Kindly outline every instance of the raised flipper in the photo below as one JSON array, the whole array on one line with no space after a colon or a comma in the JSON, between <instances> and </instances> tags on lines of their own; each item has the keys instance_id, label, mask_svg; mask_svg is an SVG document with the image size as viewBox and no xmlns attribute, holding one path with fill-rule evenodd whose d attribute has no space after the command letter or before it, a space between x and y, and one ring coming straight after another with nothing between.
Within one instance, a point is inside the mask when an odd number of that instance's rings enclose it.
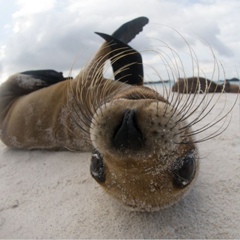
<instances>
[{"instance_id":1,"label":"raised flipper","mask_svg":"<svg viewBox=\"0 0 240 240\"><path fill-rule=\"evenodd\" d=\"M121 41L122 42L127 44L128 43L138 34L142 31L144 26L149 22L148 18L144 17L141 17L134 19L124 24L115 31L112 35L112 37Z\"/></svg>"},{"instance_id":2,"label":"raised flipper","mask_svg":"<svg viewBox=\"0 0 240 240\"><path fill-rule=\"evenodd\" d=\"M109 35L101 33L95 33L97 34L106 40L106 41L109 45L111 49L110 56L111 62L115 76L115 80L127 83L133 85L143 85L143 72L142 59L141 54L132 48L128 45Z\"/></svg>"},{"instance_id":3,"label":"raised flipper","mask_svg":"<svg viewBox=\"0 0 240 240\"><path fill-rule=\"evenodd\" d=\"M124 43L126 44L133 39L136 35L142 31L144 26L148 23L148 18L144 17L140 17L135 19L134 19L124 24L115 31L112 35L114 39L118 39L123 45ZM101 47L92 60L87 66L84 70L79 76L83 74L87 75L88 79L93 79L96 74L96 72L102 69L104 64L109 58L113 57L112 49L108 42L105 42ZM122 80L120 81L127 82L130 84L138 84L138 85L142 84L142 79L128 81L124 80L126 81ZM114 65L114 69L119 71L119 66L123 66L123 64L119 62L119 63ZM141 74L137 74L137 75L141 76L142 75L139 70L138 71ZM97 74L100 78L100 72L98 72ZM126 76L126 72L121 74L125 76ZM118 80L120 80L120 75L118 75ZM130 56L128 56L129 60L128 60L130 63ZM126 46L130 48L129 46L125 45L123 46L127 47ZM131 70L132 72L133 74L133 70ZM135 71L136 74L137 72L137 71Z\"/></svg>"}]
</instances>

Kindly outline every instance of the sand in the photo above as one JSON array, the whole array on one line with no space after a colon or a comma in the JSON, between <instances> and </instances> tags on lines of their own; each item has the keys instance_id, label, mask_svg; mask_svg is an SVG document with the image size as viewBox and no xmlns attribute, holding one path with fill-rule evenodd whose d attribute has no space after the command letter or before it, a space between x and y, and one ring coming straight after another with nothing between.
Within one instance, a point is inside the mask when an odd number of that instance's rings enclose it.
<instances>
[{"instance_id":1,"label":"sand","mask_svg":"<svg viewBox=\"0 0 240 240\"><path fill-rule=\"evenodd\" d=\"M150 213L132 212L125 209L104 193L100 186L90 177L89 166L90 153L37 151L22 151L9 149L0 142L0 238L240 238L240 123L240 105L239 99L233 110L231 123L225 132L212 140L198 144L201 160L200 174L195 186L189 194L177 204L161 211ZM212 111L211 116L217 115L225 103L230 107L234 101L237 94L229 94L226 100L222 99ZM203 125L208 122L205 118L201 123Z\"/></svg>"}]
</instances>

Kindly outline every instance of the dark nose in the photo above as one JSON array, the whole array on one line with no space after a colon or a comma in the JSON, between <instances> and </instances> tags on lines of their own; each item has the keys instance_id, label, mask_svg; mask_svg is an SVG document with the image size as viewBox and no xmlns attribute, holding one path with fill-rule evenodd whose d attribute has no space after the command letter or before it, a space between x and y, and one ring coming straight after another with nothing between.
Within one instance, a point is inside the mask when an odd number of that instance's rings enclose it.
<instances>
[{"instance_id":1,"label":"dark nose","mask_svg":"<svg viewBox=\"0 0 240 240\"><path fill-rule=\"evenodd\" d=\"M129 109L128 108L125 112L123 117L121 121L115 131L113 138L113 144L115 148L122 149L122 150L127 149L137 150L141 148L144 144L145 141L142 133L138 126L137 121L136 114L135 110Z\"/></svg>"}]
</instances>

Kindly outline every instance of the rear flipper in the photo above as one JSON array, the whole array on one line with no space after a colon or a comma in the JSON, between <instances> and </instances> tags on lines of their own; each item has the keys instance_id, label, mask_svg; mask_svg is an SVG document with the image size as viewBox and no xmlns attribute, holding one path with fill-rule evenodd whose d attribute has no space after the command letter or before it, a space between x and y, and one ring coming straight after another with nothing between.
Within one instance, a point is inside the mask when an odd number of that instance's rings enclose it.
<instances>
[{"instance_id":1,"label":"rear flipper","mask_svg":"<svg viewBox=\"0 0 240 240\"><path fill-rule=\"evenodd\" d=\"M0 120L4 114L8 108L13 102L13 100L19 97L30 93L40 89L62 81L66 81L64 80L72 78L64 78L61 72L57 72L53 70L37 70L35 71L28 71L15 74L11 76L6 80L8 81L3 82L0 87Z\"/></svg>"},{"instance_id":2,"label":"rear flipper","mask_svg":"<svg viewBox=\"0 0 240 240\"><path fill-rule=\"evenodd\" d=\"M92 60L85 68L83 72L81 72L79 76L85 73L89 80L96 76L103 77L102 73L99 72L99 69L103 68L105 62L110 58L115 74L119 72L117 76L115 76L115 80L126 82L132 84L142 85L143 81L142 77L143 73L141 69L143 67L136 65L142 63L141 55L127 45L133 38L142 31L144 26L149 22L148 18L144 17L140 17L127 22L120 26L111 36L100 33L96 33L105 39L106 41L100 48ZM123 55L127 52L129 53L130 50L131 54L127 54L127 56L123 58ZM121 55L117 62L113 64L119 55ZM129 74L132 76L131 79L125 77ZM131 70L127 71L127 66L131 66ZM125 67L125 71L121 73L121 69ZM136 53L134 57L130 57L132 56L134 51ZM137 77L134 81L134 75L136 76L137 73ZM135 60L138 61L134 64L133 64Z\"/></svg>"},{"instance_id":3,"label":"rear flipper","mask_svg":"<svg viewBox=\"0 0 240 240\"><path fill-rule=\"evenodd\" d=\"M1 84L0 89L0 127L3 120L11 106L14 102L14 100L21 96L25 95L45 87L47 87L56 83L64 81L70 78L65 78L61 72L57 72L53 70L37 70L35 71L28 71L15 74L9 77L6 81Z\"/></svg>"},{"instance_id":4,"label":"rear flipper","mask_svg":"<svg viewBox=\"0 0 240 240\"><path fill-rule=\"evenodd\" d=\"M54 70L30 70L32 71L27 71L16 74L11 77L15 77L16 83L20 88L31 91L34 91L44 87L46 87L59 82L64 81L71 78L64 78L62 72L58 72Z\"/></svg>"}]
</instances>

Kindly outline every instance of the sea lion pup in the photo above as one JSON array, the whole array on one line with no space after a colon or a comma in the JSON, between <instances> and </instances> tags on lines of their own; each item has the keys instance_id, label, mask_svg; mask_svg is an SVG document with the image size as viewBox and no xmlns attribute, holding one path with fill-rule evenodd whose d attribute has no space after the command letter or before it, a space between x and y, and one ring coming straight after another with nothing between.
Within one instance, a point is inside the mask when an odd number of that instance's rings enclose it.
<instances>
[{"instance_id":1,"label":"sea lion pup","mask_svg":"<svg viewBox=\"0 0 240 240\"><path fill-rule=\"evenodd\" d=\"M19 88L28 92L43 85L41 73L37 73L35 77L30 82L24 77L12 77L1 88L1 138L8 146L29 149L39 148L46 149L72 149L82 151L93 150L90 168L91 175L107 192L125 206L133 210L146 211L154 211L171 205L177 202L187 193L194 183L199 170L198 151L195 143L199 141L205 141L207 138L195 140L193 136L206 130L219 121L192 131L191 127L206 117L205 111L200 104L191 108L194 102L189 98L180 106L181 97L174 100L169 97L165 98L152 89L143 86L143 72L141 55L121 40L121 38L99 33L106 41L89 66L74 80L63 81L19 97ZM104 62L110 57L116 81L104 79L102 75ZM199 108L201 109L196 117L187 123L189 116ZM220 133L218 132L209 135L210 138ZM54 78L58 78L54 72ZM30 77L35 74L31 72Z\"/></svg>"},{"instance_id":2,"label":"sea lion pup","mask_svg":"<svg viewBox=\"0 0 240 240\"><path fill-rule=\"evenodd\" d=\"M222 92L223 90L226 92L230 91L229 90L230 83L218 84L212 81L202 77L191 77L187 78L178 78L177 83L176 81L172 87L172 91L174 92L185 93L203 93L207 92L209 93Z\"/></svg>"},{"instance_id":3,"label":"sea lion pup","mask_svg":"<svg viewBox=\"0 0 240 240\"><path fill-rule=\"evenodd\" d=\"M89 129L82 128L80 123L74 122L73 109L76 109L74 100L78 98L76 89L80 88L82 92L87 93L91 86L95 82L94 78L98 77L98 86L96 87L98 91L105 86L105 82L101 73L102 69L98 70L98 76L94 75L97 69L108 59L111 48L105 43L99 50L87 67L73 80L69 80L63 77L61 73L51 70L28 71L13 75L0 86L0 136L2 141L8 146L13 148L32 149L68 149L86 151L92 150L92 143L88 141ZM143 28L148 22L147 17L140 17L126 23L112 34L117 37L122 41L127 43L133 39ZM126 88L128 86L116 82L115 86L109 89L109 93L120 87ZM99 101L106 96L101 96Z\"/></svg>"}]
</instances>

